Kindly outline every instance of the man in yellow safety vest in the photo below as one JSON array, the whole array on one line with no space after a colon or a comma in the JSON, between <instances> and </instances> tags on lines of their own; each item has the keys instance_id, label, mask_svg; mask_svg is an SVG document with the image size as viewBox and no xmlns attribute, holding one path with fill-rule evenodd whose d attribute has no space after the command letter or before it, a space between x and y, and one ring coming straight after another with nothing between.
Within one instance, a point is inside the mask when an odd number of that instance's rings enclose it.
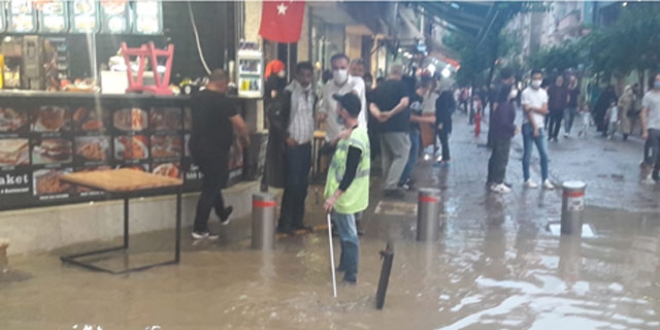
<instances>
[{"instance_id":1,"label":"man in yellow safety vest","mask_svg":"<svg viewBox=\"0 0 660 330\"><path fill-rule=\"evenodd\" d=\"M361 109L361 103L358 97L351 92L344 95L332 95L337 102L337 113L343 121L344 129L338 142L328 173L324 195L326 199L324 207L327 212L331 212L334 223L339 235L341 246L341 256L338 271L344 272L344 282L356 284L359 253L359 242L355 219L355 214L363 211L368 207L369 193L370 151L369 140L366 128L359 126L358 119Z\"/></svg>"}]
</instances>

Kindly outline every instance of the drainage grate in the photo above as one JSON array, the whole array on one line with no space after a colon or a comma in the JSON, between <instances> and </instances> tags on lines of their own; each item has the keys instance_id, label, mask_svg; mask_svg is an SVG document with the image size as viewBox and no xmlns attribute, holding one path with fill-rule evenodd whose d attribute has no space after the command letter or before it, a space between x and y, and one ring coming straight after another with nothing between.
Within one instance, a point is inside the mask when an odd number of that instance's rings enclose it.
<instances>
[{"instance_id":1,"label":"drainage grate","mask_svg":"<svg viewBox=\"0 0 660 330\"><path fill-rule=\"evenodd\" d=\"M379 214L397 216L415 216L417 213L417 204L415 203L396 202L380 201L377 205L374 211L375 214Z\"/></svg>"}]
</instances>

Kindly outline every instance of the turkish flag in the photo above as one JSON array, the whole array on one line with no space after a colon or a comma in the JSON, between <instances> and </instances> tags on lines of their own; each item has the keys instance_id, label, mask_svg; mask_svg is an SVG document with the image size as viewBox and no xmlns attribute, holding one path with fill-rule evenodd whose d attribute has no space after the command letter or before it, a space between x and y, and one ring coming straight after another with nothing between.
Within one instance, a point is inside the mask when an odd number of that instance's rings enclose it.
<instances>
[{"instance_id":1,"label":"turkish flag","mask_svg":"<svg viewBox=\"0 0 660 330\"><path fill-rule=\"evenodd\" d=\"M263 3L261 23L259 34L265 39L282 43L294 43L298 42L300 38L305 10L305 1L294 1L290 0L280 1L264 0Z\"/></svg>"}]
</instances>

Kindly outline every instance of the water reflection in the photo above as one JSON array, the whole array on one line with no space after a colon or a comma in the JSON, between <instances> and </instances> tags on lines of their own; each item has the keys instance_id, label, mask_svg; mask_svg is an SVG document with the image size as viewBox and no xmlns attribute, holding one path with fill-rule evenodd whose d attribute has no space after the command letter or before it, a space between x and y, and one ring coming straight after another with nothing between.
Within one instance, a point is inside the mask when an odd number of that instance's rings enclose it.
<instances>
[{"instance_id":1,"label":"water reflection","mask_svg":"<svg viewBox=\"0 0 660 330\"><path fill-rule=\"evenodd\" d=\"M397 247L384 311L375 311L374 299L381 263L377 253L385 244L381 237L367 235L361 238L360 283L354 287L340 287L338 299L332 298L326 234L322 232L278 241L276 251L264 254L235 244L204 248L193 247L185 252L181 266L160 268L124 277L107 276L61 265L53 255L18 257L12 259L12 267L33 274L31 280L0 286L0 329L70 329L74 326L110 329L276 329L553 329L657 329L660 325L657 310L660 288L658 253L660 249L660 226L655 215L641 215L589 209L585 220L597 230L599 236L589 239L570 236L555 237L546 232L541 223L549 220L536 218L536 209L511 209L508 198L485 193L472 196L473 206L468 209L462 196L449 197L444 205L447 225L437 242L417 243L411 233L399 230L415 222L414 216L374 217L369 226L397 228L387 231ZM170 232L137 236L136 241L166 241Z\"/></svg>"}]
</instances>

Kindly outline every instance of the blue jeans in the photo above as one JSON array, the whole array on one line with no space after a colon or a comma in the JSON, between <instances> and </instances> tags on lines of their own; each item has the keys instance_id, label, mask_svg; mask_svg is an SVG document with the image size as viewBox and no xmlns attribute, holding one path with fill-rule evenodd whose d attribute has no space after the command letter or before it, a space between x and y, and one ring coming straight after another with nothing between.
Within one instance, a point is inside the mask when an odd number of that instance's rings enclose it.
<instances>
[{"instance_id":1,"label":"blue jeans","mask_svg":"<svg viewBox=\"0 0 660 330\"><path fill-rule=\"evenodd\" d=\"M548 177L548 148L546 134L545 130L543 128L539 128L539 136L535 137L533 128L531 124L525 123L522 127L523 143L524 147L523 160L522 158L524 180L526 181L530 179L530 172L529 170L531 157L533 144L535 144L539 153L541 165L542 179L544 182Z\"/></svg>"},{"instance_id":2,"label":"blue jeans","mask_svg":"<svg viewBox=\"0 0 660 330\"><path fill-rule=\"evenodd\" d=\"M575 107L568 107L568 108L564 110L564 124L565 132L566 134L570 133L575 117L577 113L577 108Z\"/></svg>"},{"instance_id":3,"label":"blue jeans","mask_svg":"<svg viewBox=\"0 0 660 330\"><path fill-rule=\"evenodd\" d=\"M417 130L410 130L409 135L411 144L408 161L407 162L402 173L399 184L400 185L404 184L410 177L413 168L418 158L421 141L420 140L420 132Z\"/></svg>"},{"instance_id":4,"label":"blue jeans","mask_svg":"<svg viewBox=\"0 0 660 330\"><path fill-rule=\"evenodd\" d=\"M354 214L344 214L333 211L332 214L332 219L338 232L341 246L341 254L338 269L339 270L344 272L344 280L350 282L355 282L357 278L359 255L359 242Z\"/></svg>"}]
</instances>

